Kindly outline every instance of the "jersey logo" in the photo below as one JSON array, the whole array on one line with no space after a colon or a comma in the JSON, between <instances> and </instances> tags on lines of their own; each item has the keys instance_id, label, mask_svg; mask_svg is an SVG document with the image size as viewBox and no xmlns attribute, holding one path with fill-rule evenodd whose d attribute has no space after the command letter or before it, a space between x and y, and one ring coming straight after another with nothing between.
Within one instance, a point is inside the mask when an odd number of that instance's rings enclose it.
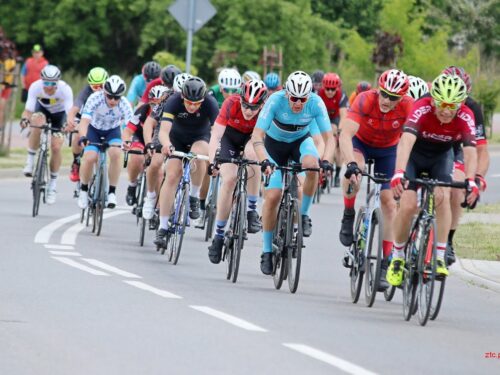
<instances>
[{"instance_id":1,"label":"jersey logo","mask_svg":"<svg viewBox=\"0 0 500 375\"><path fill-rule=\"evenodd\" d=\"M431 133L424 131L423 130L422 135L425 138L429 138L438 141L447 143L452 141L454 137L442 134Z\"/></svg>"},{"instance_id":2,"label":"jersey logo","mask_svg":"<svg viewBox=\"0 0 500 375\"><path fill-rule=\"evenodd\" d=\"M398 122L397 120L393 122L392 125L393 128L396 129L400 127L400 125L399 120Z\"/></svg>"},{"instance_id":3,"label":"jersey logo","mask_svg":"<svg viewBox=\"0 0 500 375\"><path fill-rule=\"evenodd\" d=\"M474 135L476 134L475 123L474 119L468 114L464 112L460 111L457 116L466 122L469 128L471 134Z\"/></svg>"},{"instance_id":4,"label":"jersey logo","mask_svg":"<svg viewBox=\"0 0 500 375\"><path fill-rule=\"evenodd\" d=\"M177 114L177 117L180 118L188 118L188 116L189 114L185 112L181 112Z\"/></svg>"},{"instance_id":5,"label":"jersey logo","mask_svg":"<svg viewBox=\"0 0 500 375\"><path fill-rule=\"evenodd\" d=\"M432 109L433 108L429 105L427 106L423 106L415 110L412 115L409 121L417 123L421 116L422 116L427 113L429 113Z\"/></svg>"}]
</instances>

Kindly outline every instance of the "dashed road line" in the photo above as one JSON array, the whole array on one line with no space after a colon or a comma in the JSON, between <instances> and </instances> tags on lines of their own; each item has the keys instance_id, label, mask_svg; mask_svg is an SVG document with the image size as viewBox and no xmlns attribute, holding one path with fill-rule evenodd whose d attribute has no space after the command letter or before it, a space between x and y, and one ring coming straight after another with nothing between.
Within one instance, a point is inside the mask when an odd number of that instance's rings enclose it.
<instances>
[{"instance_id":1,"label":"dashed road line","mask_svg":"<svg viewBox=\"0 0 500 375\"><path fill-rule=\"evenodd\" d=\"M53 244L44 244L44 247L48 249L61 250L74 250L74 246L65 245Z\"/></svg>"},{"instance_id":2,"label":"dashed road line","mask_svg":"<svg viewBox=\"0 0 500 375\"><path fill-rule=\"evenodd\" d=\"M56 220L42 228L36 233L34 241L36 243L44 244L49 243L50 238L54 231L68 223L77 219L80 217L80 214L77 214Z\"/></svg>"},{"instance_id":3,"label":"dashed road line","mask_svg":"<svg viewBox=\"0 0 500 375\"><path fill-rule=\"evenodd\" d=\"M79 263L72 259L64 257L57 257L53 256L52 258L72 267L76 268L94 275L99 276L110 276L110 275L106 273L99 270L96 270L83 264Z\"/></svg>"},{"instance_id":4,"label":"dashed road line","mask_svg":"<svg viewBox=\"0 0 500 375\"><path fill-rule=\"evenodd\" d=\"M94 266L102 269L109 272L114 273L127 278L142 278L142 277L124 270L118 268L100 261L95 259L83 258L81 258L85 261L90 264Z\"/></svg>"},{"instance_id":5,"label":"dashed road line","mask_svg":"<svg viewBox=\"0 0 500 375\"><path fill-rule=\"evenodd\" d=\"M350 374L363 375L374 375L377 374L357 365L345 360L325 352L319 350L309 346L297 343L283 343L284 346L291 349L299 352L313 358L331 365L345 372Z\"/></svg>"},{"instance_id":6,"label":"dashed road line","mask_svg":"<svg viewBox=\"0 0 500 375\"><path fill-rule=\"evenodd\" d=\"M80 257L81 255L81 254L77 252L63 251L57 251L53 250L55 251L49 251L52 255L61 256L75 256Z\"/></svg>"},{"instance_id":7,"label":"dashed road line","mask_svg":"<svg viewBox=\"0 0 500 375\"><path fill-rule=\"evenodd\" d=\"M254 324L242 319L226 313L214 309L207 306L202 306L190 305L189 307L214 317L222 320L228 323L238 327L249 331L262 332L267 332L267 330Z\"/></svg>"},{"instance_id":8,"label":"dashed road line","mask_svg":"<svg viewBox=\"0 0 500 375\"><path fill-rule=\"evenodd\" d=\"M139 281L135 281L123 280L123 282L130 285L140 289L143 290L147 291L165 298L176 299L182 299L183 297L174 294L165 290L162 290L151 286L145 283Z\"/></svg>"}]
</instances>

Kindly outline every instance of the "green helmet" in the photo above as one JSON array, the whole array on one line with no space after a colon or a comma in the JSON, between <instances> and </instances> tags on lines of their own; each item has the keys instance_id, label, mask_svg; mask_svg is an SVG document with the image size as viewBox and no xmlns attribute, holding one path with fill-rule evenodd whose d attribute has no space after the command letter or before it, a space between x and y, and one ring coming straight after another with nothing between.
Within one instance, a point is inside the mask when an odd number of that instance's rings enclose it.
<instances>
[{"instance_id":1,"label":"green helmet","mask_svg":"<svg viewBox=\"0 0 500 375\"><path fill-rule=\"evenodd\" d=\"M441 74L432 82L430 93L433 98L438 101L448 103L460 103L464 101L467 97L467 87L465 83L459 76L455 75L451 75Z\"/></svg>"},{"instance_id":2,"label":"green helmet","mask_svg":"<svg viewBox=\"0 0 500 375\"><path fill-rule=\"evenodd\" d=\"M103 68L99 67L92 68L89 72L88 77L87 75L88 84L93 85L100 84L104 84L107 79L108 79L108 75L107 71Z\"/></svg>"}]
</instances>

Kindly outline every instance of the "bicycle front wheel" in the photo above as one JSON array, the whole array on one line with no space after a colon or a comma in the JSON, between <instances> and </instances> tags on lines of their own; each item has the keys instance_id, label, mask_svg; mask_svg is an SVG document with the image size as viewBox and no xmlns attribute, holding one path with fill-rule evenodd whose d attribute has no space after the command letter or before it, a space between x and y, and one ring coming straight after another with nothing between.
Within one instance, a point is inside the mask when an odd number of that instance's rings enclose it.
<instances>
[{"instance_id":1,"label":"bicycle front wheel","mask_svg":"<svg viewBox=\"0 0 500 375\"><path fill-rule=\"evenodd\" d=\"M216 208L218 192L219 176L211 181L214 185L211 190L207 206L206 217L205 240L206 242L213 237L216 215Z\"/></svg>"},{"instance_id":2,"label":"bicycle front wheel","mask_svg":"<svg viewBox=\"0 0 500 375\"><path fill-rule=\"evenodd\" d=\"M35 217L38 215L39 211L40 203L42 195L42 191L44 184L44 177L45 169L47 168L46 163L46 152L40 150L38 157L35 171L32 183L33 199L32 216Z\"/></svg>"},{"instance_id":3,"label":"bicycle front wheel","mask_svg":"<svg viewBox=\"0 0 500 375\"><path fill-rule=\"evenodd\" d=\"M437 298L433 298L431 309L430 318L430 320L435 320L437 317L439 313L442 303L446 282L446 278L436 278L436 280L439 284L439 293L437 294Z\"/></svg>"},{"instance_id":4,"label":"bicycle front wheel","mask_svg":"<svg viewBox=\"0 0 500 375\"><path fill-rule=\"evenodd\" d=\"M232 254L233 262L232 260L233 268L232 277L232 281L234 284L237 280L242 249L244 244L245 231L246 209L246 203L247 199L245 193L240 193L237 199L237 211L235 217L235 222L233 236L233 249Z\"/></svg>"},{"instance_id":5,"label":"bicycle front wheel","mask_svg":"<svg viewBox=\"0 0 500 375\"><path fill-rule=\"evenodd\" d=\"M94 220L96 220L96 236L100 236L102 229L103 217L103 213L105 205L106 194L105 193L106 188L105 172L103 168L101 168L99 178L99 186L98 197L96 205Z\"/></svg>"},{"instance_id":6,"label":"bicycle front wheel","mask_svg":"<svg viewBox=\"0 0 500 375\"><path fill-rule=\"evenodd\" d=\"M361 207L358 212L354 229L354 240L350 248L350 252L353 256L352 267L350 271L350 284L351 298L353 303L357 303L359 299L363 283L364 267L364 246L362 238L364 236L363 229L361 225L364 221L365 211L365 207Z\"/></svg>"},{"instance_id":7,"label":"bicycle front wheel","mask_svg":"<svg viewBox=\"0 0 500 375\"><path fill-rule=\"evenodd\" d=\"M174 232L171 239L172 253L172 261L175 266L178 262L181 251L183 239L186 228L188 218L189 204L189 185L185 185L180 193L182 194L179 204L177 215L174 219Z\"/></svg>"},{"instance_id":8,"label":"bicycle front wheel","mask_svg":"<svg viewBox=\"0 0 500 375\"><path fill-rule=\"evenodd\" d=\"M367 243L366 256L365 281L365 300L367 307L372 307L375 301L379 285L381 271L382 251L383 227L381 211L378 207L373 212L370 223L370 235Z\"/></svg>"},{"instance_id":9,"label":"bicycle front wheel","mask_svg":"<svg viewBox=\"0 0 500 375\"><path fill-rule=\"evenodd\" d=\"M418 225L413 225L411 233L405 249L405 266L403 270L403 281L402 285L403 297L403 316L406 321L410 320L416 306L416 298L418 282L418 276L416 270L417 265L416 263L417 249L415 249L415 241L417 240L418 232Z\"/></svg>"},{"instance_id":10,"label":"bicycle front wheel","mask_svg":"<svg viewBox=\"0 0 500 375\"><path fill-rule=\"evenodd\" d=\"M300 276L301 258L303 242L303 238L301 214L299 208L298 200L294 199L289 211L287 231L288 231L287 238L287 246L286 244L287 251L288 279L289 289L291 293L295 293L298 287Z\"/></svg>"},{"instance_id":11,"label":"bicycle front wheel","mask_svg":"<svg viewBox=\"0 0 500 375\"><path fill-rule=\"evenodd\" d=\"M431 219L427 224L424 229L420 243L418 270L418 292L417 296L418 308L418 316L420 325L424 326L427 322L431 313L436 274L436 226L435 219Z\"/></svg>"},{"instance_id":12,"label":"bicycle front wheel","mask_svg":"<svg viewBox=\"0 0 500 375\"><path fill-rule=\"evenodd\" d=\"M286 218L284 217L285 213L281 204L278 213L278 218L275 229L273 235L273 279L275 288L279 290L281 287L283 282L286 277L287 271L286 254L284 250L284 244L286 232Z\"/></svg>"},{"instance_id":13,"label":"bicycle front wheel","mask_svg":"<svg viewBox=\"0 0 500 375\"><path fill-rule=\"evenodd\" d=\"M139 245L142 247L144 243L146 228L146 224L147 220L143 216L143 210L144 202L146 194L146 182L145 173L144 171L141 179L139 192L138 194L136 214L139 227Z\"/></svg>"}]
</instances>

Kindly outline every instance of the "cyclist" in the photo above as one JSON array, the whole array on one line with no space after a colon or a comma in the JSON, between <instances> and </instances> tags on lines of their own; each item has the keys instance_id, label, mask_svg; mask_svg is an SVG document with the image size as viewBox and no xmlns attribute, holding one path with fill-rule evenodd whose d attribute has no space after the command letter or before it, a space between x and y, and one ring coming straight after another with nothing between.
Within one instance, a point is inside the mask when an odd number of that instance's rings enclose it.
<instances>
[{"instance_id":1,"label":"cyclist","mask_svg":"<svg viewBox=\"0 0 500 375\"><path fill-rule=\"evenodd\" d=\"M415 76L409 75L408 74L409 83L409 87L408 92L405 94L416 100L420 98L429 92L429 90L427 82L421 78Z\"/></svg>"},{"instance_id":2,"label":"cyclist","mask_svg":"<svg viewBox=\"0 0 500 375\"><path fill-rule=\"evenodd\" d=\"M357 95L361 93L362 92L370 90L372 88L370 83L366 81L360 81L357 85L355 90L353 91L349 97L349 106L352 106Z\"/></svg>"},{"instance_id":3,"label":"cyclist","mask_svg":"<svg viewBox=\"0 0 500 375\"><path fill-rule=\"evenodd\" d=\"M468 96L464 104L473 112L475 121L476 131L477 168L475 181L482 193L486 188L486 182L484 178L488 170L490 161L484 124L484 119L480 104L472 98ZM463 190L457 189L452 189L451 194L451 201L452 217L451 228L448 235L447 254L447 264L450 265L454 263L456 259L453 247L453 237L458 225L462 210L461 204L464 200L464 194ZM455 164L453 179L462 181L465 177L464 158L461 142L457 142L453 147ZM449 66L441 73L451 75L457 75L463 80L467 87L467 94L471 93L472 85L471 80L469 75L463 68L454 66Z\"/></svg>"},{"instance_id":4,"label":"cyclist","mask_svg":"<svg viewBox=\"0 0 500 375\"><path fill-rule=\"evenodd\" d=\"M285 89L271 95L263 107L252 135L252 142L258 159L261 163L261 171L267 175L271 173L273 164L286 165L290 158L296 162L300 162L304 168L318 168L319 155L309 134L311 126L316 123L323 137L325 144L325 150L322 156L321 167L325 169L331 167L328 161L333 155L334 141L326 108L320 97L312 92L312 81L309 75L302 71L297 71L290 74L285 85ZM281 197L282 180L280 171L275 171L265 192L265 201L262 209L263 227L263 253L261 257L261 271L267 275L272 273L272 236L276 222L277 210ZM318 178L317 173L313 171L308 171L304 182L301 209L303 233L305 237L311 236L312 228L311 220L308 215Z\"/></svg>"},{"instance_id":5,"label":"cyclist","mask_svg":"<svg viewBox=\"0 0 500 375\"><path fill-rule=\"evenodd\" d=\"M88 185L92 175L93 167L98 159L98 147L86 144L90 142L101 143L100 137L105 137L105 141L110 144L121 145L121 135L120 126L130 121L133 115L132 108L127 99L123 96L126 90L126 84L118 75L112 75L105 81L103 90L95 92L89 97L83 109L79 127L80 143L85 145L83 158L81 162L80 173L81 184L78 205L82 209L86 209L88 205ZM121 150L117 148L109 148L108 153L110 161L109 170L109 187L107 199L107 207L112 208L116 207L116 187L120 173L120 160Z\"/></svg>"},{"instance_id":6,"label":"cyclist","mask_svg":"<svg viewBox=\"0 0 500 375\"><path fill-rule=\"evenodd\" d=\"M335 140L335 150L334 157L331 161L335 161L336 166L334 180L334 187L340 187L340 179L339 175L342 167L342 160L339 147L338 146L338 133L339 135L338 126L340 121L346 116L348 107L348 100L344 90L342 88L342 82L339 76L335 73L327 73L323 76L322 87L319 91L318 94L322 99L326 106L330 120Z\"/></svg>"},{"instance_id":7,"label":"cyclist","mask_svg":"<svg viewBox=\"0 0 500 375\"><path fill-rule=\"evenodd\" d=\"M221 107L224 100L231 95L239 92L242 81L242 79L239 73L236 69L226 68L221 70L218 76L218 84L214 85L209 89L208 94L214 96L218 103L219 108Z\"/></svg>"},{"instance_id":8,"label":"cyclist","mask_svg":"<svg viewBox=\"0 0 500 375\"><path fill-rule=\"evenodd\" d=\"M66 116L69 112L73 101L73 94L70 86L65 82L61 80L61 72L55 65L47 65L41 70L40 79L31 85L28 92L28 96L25 108L22 114L21 127L24 128L30 124L36 126L40 126L50 122L52 129L50 167L50 179L47 190L46 203L53 204L56 200L56 183L62 159L61 148L64 140L61 131L66 120ZM32 128L29 136L27 161L23 171L24 175L28 177L32 177L35 155L40 143L41 129Z\"/></svg>"},{"instance_id":9,"label":"cyclist","mask_svg":"<svg viewBox=\"0 0 500 375\"><path fill-rule=\"evenodd\" d=\"M424 171L428 172L430 178L446 182L452 182L453 166L452 144L460 139L463 143L463 148L468 189L470 193L467 198L467 205L473 205L478 197L479 191L474 181L477 161L474 118L472 111L464 103L467 96L467 86L459 76L441 74L432 83L429 96L425 96L416 102L406 123L398 146L395 172L391 182L391 187L395 198L400 198L400 206L394 222L395 241L392 254L392 260L387 273L387 280L391 285L398 286L402 283L404 264L404 250L412 219L417 209L416 185L404 183L404 178L415 179ZM437 254L436 271L438 275L447 276L448 272L444 259L448 234L451 222L450 188L436 188L437 200L435 204L437 227Z\"/></svg>"},{"instance_id":10,"label":"cyclist","mask_svg":"<svg viewBox=\"0 0 500 375\"><path fill-rule=\"evenodd\" d=\"M282 90L281 82L280 77L277 73L271 72L265 76L264 81L265 84L268 90L268 95L270 95L275 92L278 91Z\"/></svg>"},{"instance_id":11,"label":"cyclist","mask_svg":"<svg viewBox=\"0 0 500 375\"><path fill-rule=\"evenodd\" d=\"M172 146L176 151L187 152L191 151L197 154L208 155L208 142L210 138L210 129L219 113L217 102L213 96L207 94L207 89L204 81L197 77L192 77L184 82L181 93L176 93L167 99L162 108L163 112L159 137L164 155L170 156ZM160 227L155 244L159 246L165 246L168 233L168 222L176 191L182 172L182 161L177 158L169 158L166 164L165 171L166 176L160 192ZM189 199L190 205L189 217L193 220L200 217L200 209L199 194L202 181L206 171L206 162L199 160L194 160L195 167L192 171L192 182Z\"/></svg>"},{"instance_id":12,"label":"cyclist","mask_svg":"<svg viewBox=\"0 0 500 375\"><path fill-rule=\"evenodd\" d=\"M317 94L322 87L322 81L324 76L324 72L322 70L318 70L314 72L313 72L311 76L313 85L313 88L312 91Z\"/></svg>"},{"instance_id":13,"label":"cyclist","mask_svg":"<svg viewBox=\"0 0 500 375\"><path fill-rule=\"evenodd\" d=\"M139 102L138 106L149 102L149 92L153 87L157 85L161 85L167 87L168 89L172 89L174 81L174 79L177 75L181 73L180 69L174 65L168 65L162 69L159 77L149 82Z\"/></svg>"},{"instance_id":14,"label":"cyclist","mask_svg":"<svg viewBox=\"0 0 500 375\"><path fill-rule=\"evenodd\" d=\"M236 158L243 153L247 159L256 160L255 152L249 141L257 120L258 114L267 96L267 90L264 82L251 80L243 83L241 95L235 94L228 97L224 102L215 123L210 140L209 155L211 163L209 167L209 174L217 173L220 167L216 164L215 155L220 143L220 158ZM237 165L226 163L220 166L221 185L217 203L216 226L216 232L209 250L209 258L212 263L219 263L221 258L225 229L231 209L231 197L237 182ZM247 217L249 233L255 233L261 230L257 208L257 202L261 180L260 167L256 166L250 166L253 173L249 173L248 182L248 206Z\"/></svg>"},{"instance_id":15,"label":"cyclist","mask_svg":"<svg viewBox=\"0 0 500 375\"><path fill-rule=\"evenodd\" d=\"M145 146L143 131L143 125L153 108L157 107L166 97L168 89L164 86L159 85L152 88L149 93L149 104L138 107L133 116L123 131L122 136L122 148L126 151L132 150L144 152ZM144 156L136 154L129 154L127 166L129 181L129 185L127 189L126 202L130 207L136 203L136 197L137 179L143 168L144 162Z\"/></svg>"},{"instance_id":16,"label":"cyclist","mask_svg":"<svg viewBox=\"0 0 500 375\"><path fill-rule=\"evenodd\" d=\"M378 81L378 89L374 89L360 93L356 98L345 119L341 121L340 145L341 151L347 166L343 181L344 210L339 238L341 243L347 247L351 246L353 239L353 225L355 217L355 204L356 196L360 188L361 178L360 174L364 167L367 159L374 159L374 172L384 174L388 178L392 177L396 158L396 151L403 125L411 111L413 100L405 95L409 87L409 81L407 75L402 71L395 69L384 71ZM385 278L394 235L392 229L394 219L396 212L396 203L393 199L389 183L383 183L380 197L382 213L384 222L383 245L383 259L381 265L380 289L388 288ZM349 267L348 261L349 257L344 257L343 261L344 267Z\"/></svg>"},{"instance_id":17,"label":"cyclist","mask_svg":"<svg viewBox=\"0 0 500 375\"><path fill-rule=\"evenodd\" d=\"M242 76L242 81L245 82L252 80L255 80L260 81L261 79L260 75L256 72L254 71L248 70L244 72Z\"/></svg>"},{"instance_id":18,"label":"cyclist","mask_svg":"<svg viewBox=\"0 0 500 375\"><path fill-rule=\"evenodd\" d=\"M21 100L24 104L27 101L28 91L32 83L33 83L39 79L41 72L45 66L49 64L47 60L44 56L44 52L42 46L39 44L35 44L32 49L32 57L27 58L21 69L21 79L23 90L22 88Z\"/></svg>"},{"instance_id":19,"label":"cyclist","mask_svg":"<svg viewBox=\"0 0 500 375\"><path fill-rule=\"evenodd\" d=\"M80 91L68 115L66 131L70 132L76 130L77 124L81 117L80 111L91 94L102 89L104 84L108 77L108 73L104 68L96 67L89 71L87 78L87 85ZM78 182L80 178L79 176L80 158L83 149L78 140L78 133L71 134L72 140L73 161L70 174L70 180L73 182Z\"/></svg>"},{"instance_id":20,"label":"cyclist","mask_svg":"<svg viewBox=\"0 0 500 375\"><path fill-rule=\"evenodd\" d=\"M161 66L157 62L153 61L149 61L142 66L141 74L136 75L133 79L130 85L127 95L127 99L133 107L140 100L142 96L146 89L147 84L160 76Z\"/></svg>"}]
</instances>

